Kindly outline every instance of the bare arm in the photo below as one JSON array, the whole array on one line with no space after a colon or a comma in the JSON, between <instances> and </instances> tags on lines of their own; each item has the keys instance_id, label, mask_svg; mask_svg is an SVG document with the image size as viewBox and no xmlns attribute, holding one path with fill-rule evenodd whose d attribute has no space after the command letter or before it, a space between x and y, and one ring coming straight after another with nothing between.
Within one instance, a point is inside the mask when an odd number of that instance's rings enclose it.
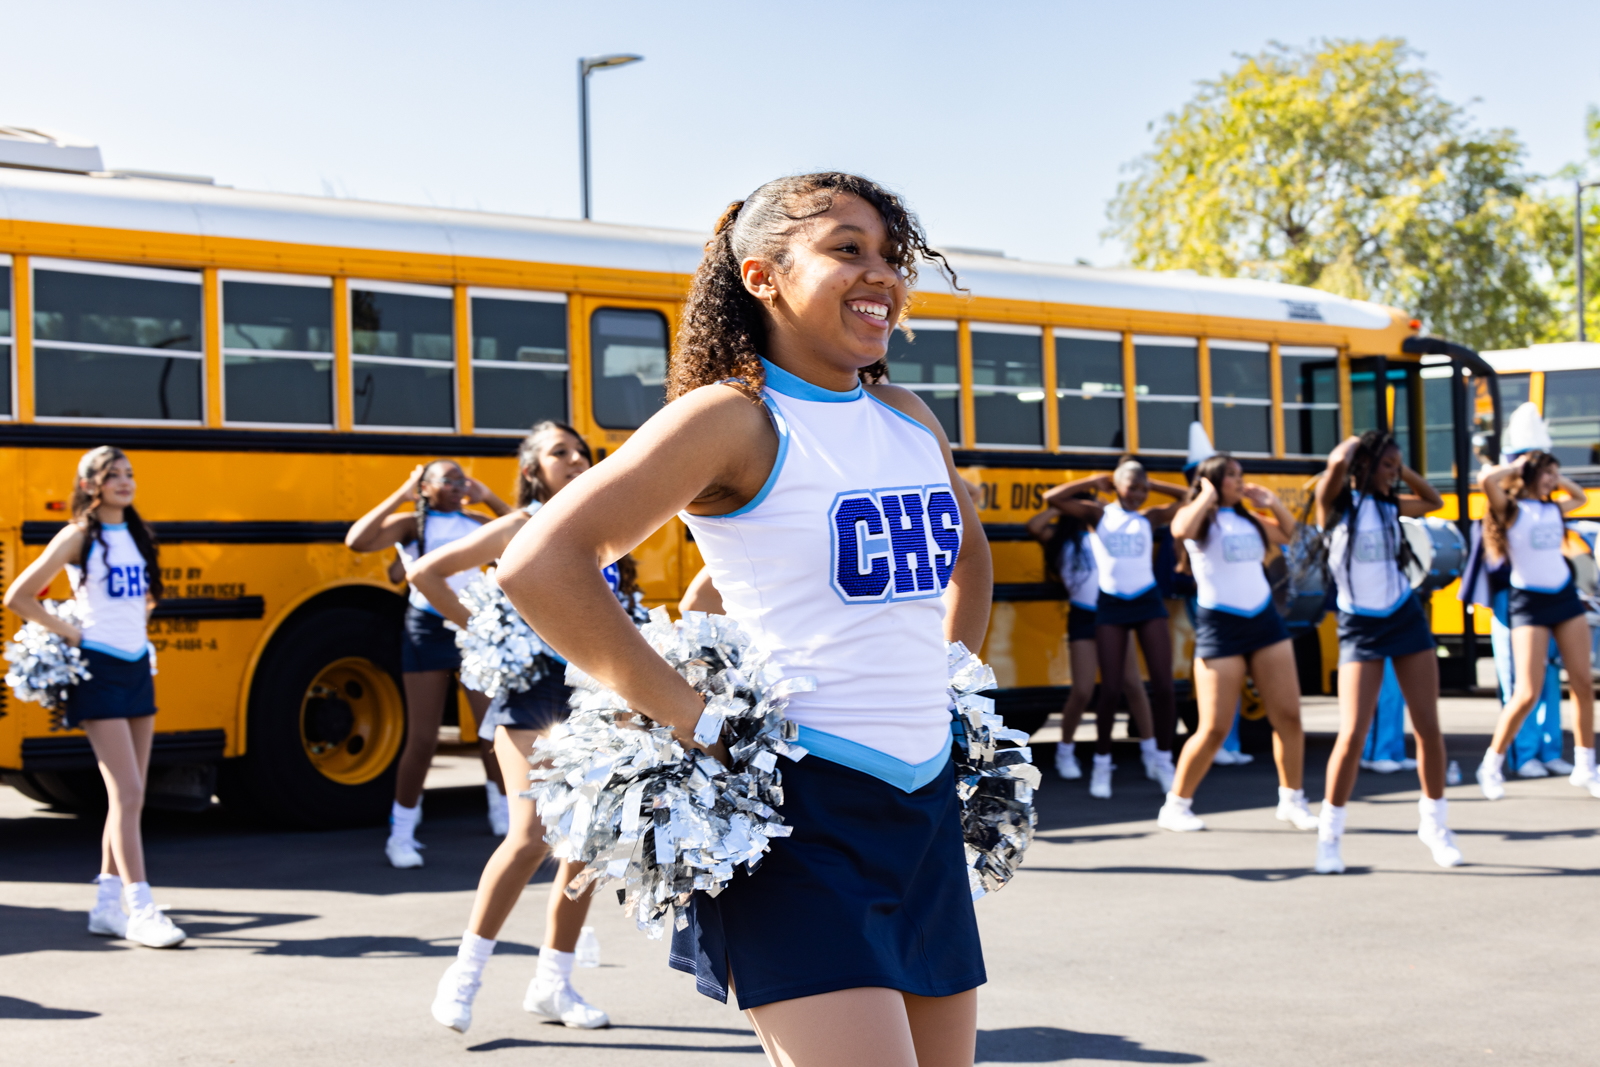
<instances>
[{"instance_id":1,"label":"bare arm","mask_svg":"<svg viewBox=\"0 0 1600 1067\"><path fill-rule=\"evenodd\" d=\"M34 622L64 637L73 645L81 643L81 633L77 626L49 614L39 602L38 597L67 564L76 561L82 546L83 530L75 524L69 524L56 534L40 557L26 567L8 587L4 596L4 607L26 621Z\"/></svg>"},{"instance_id":2,"label":"bare arm","mask_svg":"<svg viewBox=\"0 0 1600 1067\"><path fill-rule=\"evenodd\" d=\"M1205 517L1218 502L1218 493L1213 483L1208 479L1200 479L1198 494L1195 499L1181 506L1171 519L1171 531L1174 538L1180 541L1198 536Z\"/></svg>"},{"instance_id":3,"label":"bare arm","mask_svg":"<svg viewBox=\"0 0 1600 1067\"><path fill-rule=\"evenodd\" d=\"M1329 455L1326 468L1315 489L1319 525L1326 529L1331 521L1337 500L1348 479L1348 467L1350 454L1359 442L1359 438L1353 436L1341 442Z\"/></svg>"},{"instance_id":4,"label":"bare arm","mask_svg":"<svg viewBox=\"0 0 1600 1067\"><path fill-rule=\"evenodd\" d=\"M1558 504L1564 516L1583 507L1587 502L1586 492L1583 488L1564 474L1560 474L1559 486L1569 494L1568 499L1559 501Z\"/></svg>"},{"instance_id":5,"label":"bare arm","mask_svg":"<svg viewBox=\"0 0 1600 1067\"><path fill-rule=\"evenodd\" d=\"M1108 474L1098 474L1053 487L1045 492L1043 499L1046 506L1084 521L1096 527L1103 514L1103 506L1095 501L1079 499L1074 495L1083 491L1114 493L1115 489L1111 478Z\"/></svg>"},{"instance_id":6,"label":"bare arm","mask_svg":"<svg viewBox=\"0 0 1600 1067\"><path fill-rule=\"evenodd\" d=\"M419 465L402 485L352 525L346 535L345 544L356 552L369 552L388 547L404 540L407 533L415 528L410 515L395 515L396 510L404 503L417 500L417 489L424 467Z\"/></svg>"},{"instance_id":7,"label":"bare arm","mask_svg":"<svg viewBox=\"0 0 1600 1067\"><path fill-rule=\"evenodd\" d=\"M497 559L516 533L529 519L523 512L517 511L482 525L475 531L426 554L405 568L406 578L444 618L464 628L470 620L470 614L446 580L454 574L483 566Z\"/></svg>"},{"instance_id":8,"label":"bare arm","mask_svg":"<svg viewBox=\"0 0 1600 1067\"><path fill-rule=\"evenodd\" d=\"M1142 514L1155 526L1168 525L1182 505L1181 497L1186 496L1189 488L1151 479L1147 483L1151 491L1160 492L1177 499L1168 504L1145 509Z\"/></svg>"},{"instance_id":9,"label":"bare arm","mask_svg":"<svg viewBox=\"0 0 1600 1067\"><path fill-rule=\"evenodd\" d=\"M1402 516L1421 517L1443 507L1443 496L1427 480L1407 466L1401 466L1401 478L1415 496L1399 496L1399 511Z\"/></svg>"},{"instance_id":10,"label":"bare arm","mask_svg":"<svg viewBox=\"0 0 1600 1067\"><path fill-rule=\"evenodd\" d=\"M1487 468L1480 473L1480 482L1485 492L1490 509L1500 514L1506 514L1510 498L1504 487L1505 480L1520 467L1520 460ZM1510 517L1515 522L1515 514Z\"/></svg>"},{"instance_id":11,"label":"bare arm","mask_svg":"<svg viewBox=\"0 0 1600 1067\"><path fill-rule=\"evenodd\" d=\"M1055 508L1051 507L1030 517L1025 524L1027 531L1033 538L1041 543L1048 543L1051 536L1051 528L1054 521L1062 512Z\"/></svg>"},{"instance_id":12,"label":"bare arm","mask_svg":"<svg viewBox=\"0 0 1600 1067\"><path fill-rule=\"evenodd\" d=\"M1299 525L1292 513L1270 489L1248 482L1243 488L1244 495L1255 507L1270 511L1270 516L1262 520L1271 543L1281 545L1287 544Z\"/></svg>"},{"instance_id":13,"label":"bare arm","mask_svg":"<svg viewBox=\"0 0 1600 1067\"><path fill-rule=\"evenodd\" d=\"M502 500L484 483L475 478L468 477L466 490L463 496L463 504L485 504L498 517L504 517L514 510Z\"/></svg>"},{"instance_id":14,"label":"bare arm","mask_svg":"<svg viewBox=\"0 0 1600 1067\"><path fill-rule=\"evenodd\" d=\"M721 595L714 585L708 567L702 567L691 582L679 604L679 612L699 611L711 614L725 614Z\"/></svg>"}]
</instances>

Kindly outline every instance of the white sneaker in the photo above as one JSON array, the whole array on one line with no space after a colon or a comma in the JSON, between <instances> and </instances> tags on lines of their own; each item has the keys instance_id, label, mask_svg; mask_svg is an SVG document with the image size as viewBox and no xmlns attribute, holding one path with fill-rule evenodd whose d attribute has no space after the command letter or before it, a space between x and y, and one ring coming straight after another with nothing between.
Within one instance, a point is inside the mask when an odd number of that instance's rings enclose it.
<instances>
[{"instance_id":1,"label":"white sneaker","mask_svg":"<svg viewBox=\"0 0 1600 1067\"><path fill-rule=\"evenodd\" d=\"M1600 777L1592 771L1586 771L1581 767L1575 768L1568 778L1569 783L1575 787L1586 788L1593 797L1600 798Z\"/></svg>"},{"instance_id":2,"label":"white sneaker","mask_svg":"<svg viewBox=\"0 0 1600 1067\"><path fill-rule=\"evenodd\" d=\"M1487 763L1481 763L1476 772L1476 777L1483 795L1487 800L1496 801L1505 797L1504 776L1502 771L1493 767Z\"/></svg>"},{"instance_id":3,"label":"white sneaker","mask_svg":"<svg viewBox=\"0 0 1600 1067\"><path fill-rule=\"evenodd\" d=\"M1186 806L1175 802L1169 798L1159 810L1157 820L1158 826L1167 830L1180 833L1203 831L1206 824Z\"/></svg>"},{"instance_id":4,"label":"white sneaker","mask_svg":"<svg viewBox=\"0 0 1600 1067\"><path fill-rule=\"evenodd\" d=\"M1082 778L1082 771L1075 755L1075 751L1069 751L1058 745L1055 756L1055 771L1062 780L1076 780Z\"/></svg>"},{"instance_id":5,"label":"white sneaker","mask_svg":"<svg viewBox=\"0 0 1600 1067\"><path fill-rule=\"evenodd\" d=\"M1091 779L1089 789L1090 796L1099 799L1110 799L1112 795L1112 788L1111 784L1114 765L1107 761L1103 762L1097 759L1092 766Z\"/></svg>"},{"instance_id":6,"label":"white sneaker","mask_svg":"<svg viewBox=\"0 0 1600 1067\"><path fill-rule=\"evenodd\" d=\"M1171 792L1175 774L1172 753L1157 751L1152 763L1163 793Z\"/></svg>"},{"instance_id":7,"label":"white sneaker","mask_svg":"<svg viewBox=\"0 0 1600 1067\"><path fill-rule=\"evenodd\" d=\"M1401 769L1405 771L1413 771L1417 769L1419 765L1417 760L1408 757L1399 761Z\"/></svg>"},{"instance_id":8,"label":"white sneaker","mask_svg":"<svg viewBox=\"0 0 1600 1067\"><path fill-rule=\"evenodd\" d=\"M1364 766L1376 773L1383 774L1396 773L1402 769L1401 763L1395 760L1382 759L1366 762Z\"/></svg>"},{"instance_id":9,"label":"white sneaker","mask_svg":"<svg viewBox=\"0 0 1600 1067\"><path fill-rule=\"evenodd\" d=\"M1554 776L1569 775L1575 768L1574 764L1558 757L1554 759L1543 761L1545 768Z\"/></svg>"},{"instance_id":10,"label":"white sneaker","mask_svg":"<svg viewBox=\"0 0 1600 1067\"><path fill-rule=\"evenodd\" d=\"M117 901L110 901L103 904L98 904L89 912L88 923L88 932L98 936L121 938L127 938L128 918Z\"/></svg>"},{"instance_id":11,"label":"white sneaker","mask_svg":"<svg viewBox=\"0 0 1600 1067\"><path fill-rule=\"evenodd\" d=\"M386 855L392 867L399 869L421 868L424 862L419 850L426 847L412 839L390 836L387 841L385 848Z\"/></svg>"},{"instance_id":12,"label":"white sneaker","mask_svg":"<svg viewBox=\"0 0 1600 1067\"><path fill-rule=\"evenodd\" d=\"M536 975L529 985L523 1004L524 1010L548 1019L559 1021L566 1027L581 1029L595 1029L609 1027L609 1016L602 1010L586 1002L567 980L547 981Z\"/></svg>"},{"instance_id":13,"label":"white sneaker","mask_svg":"<svg viewBox=\"0 0 1600 1067\"><path fill-rule=\"evenodd\" d=\"M509 831L509 799L489 782L486 790L488 801L488 820L492 835L505 838Z\"/></svg>"},{"instance_id":14,"label":"white sneaker","mask_svg":"<svg viewBox=\"0 0 1600 1067\"><path fill-rule=\"evenodd\" d=\"M1542 762L1531 757L1516 769L1518 776L1524 778L1543 778L1549 776L1549 772Z\"/></svg>"},{"instance_id":15,"label":"white sneaker","mask_svg":"<svg viewBox=\"0 0 1600 1067\"><path fill-rule=\"evenodd\" d=\"M1299 795L1279 802L1275 814L1277 820L1291 823L1296 830L1309 831L1318 829L1319 823L1318 817L1310 811L1303 792Z\"/></svg>"},{"instance_id":16,"label":"white sneaker","mask_svg":"<svg viewBox=\"0 0 1600 1067\"><path fill-rule=\"evenodd\" d=\"M1341 853L1341 847L1342 837L1331 840L1318 839L1317 846L1317 852L1314 869L1317 874L1342 874L1345 870L1345 865Z\"/></svg>"},{"instance_id":17,"label":"white sneaker","mask_svg":"<svg viewBox=\"0 0 1600 1067\"><path fill-rule=\"evenodd\" d=\"M1236 754L1225 748L1218 750L1213 759L1213 764L1223 766L1231 766L1236 764Z\"/></svg>"},{"instance_id":18,"label":"white sneaker","mask_svg":"<svg viewBox=\"0 0 1600 1067\"><path fill-rule=\"evenodd\" d=\"M169 948L182 943L186 938L185 932L174 925L160 909L151 903L133 911L126 919L126 938L150 948Z\"/></svg>"},{"instance_id":19,"label":"white sneaker","mask_svg":"<svg viewBox=\"0 0 1600 1067\"><path fill-rule=\"evenodd\" d=\"M1232 754L1234 765L1243 766L1252 763L1255 757L1251 754L1242 752L1236 752Z\"/></svg>"},{"instance_id":20,"label":"white sneaker","mask_svg":"<svg viewBox=\"0 0 1600 1067\"><path fill-rule=\"evenodd\" d=\"M1463 863L1463 856L1456 844L1453 832L1432 822L1425 822L1419 827L1418 836L1430 850L1435 863L1441 867L1448 868L1459 866Z\"/></svg>"},{"instance_id":21,"label":"white sneaker","mask_svg":"<svg viewBox=\"0 0 1600 1067\"><path fill-rule=\"evenodd\" d=\"M449 966L439 981L431 1010L435 1020L441 1024L462 1033L466 1033L471 1024L473 1000L481 985L481 971L467 967L458 960Z\"/></svg>"}]
</instances>

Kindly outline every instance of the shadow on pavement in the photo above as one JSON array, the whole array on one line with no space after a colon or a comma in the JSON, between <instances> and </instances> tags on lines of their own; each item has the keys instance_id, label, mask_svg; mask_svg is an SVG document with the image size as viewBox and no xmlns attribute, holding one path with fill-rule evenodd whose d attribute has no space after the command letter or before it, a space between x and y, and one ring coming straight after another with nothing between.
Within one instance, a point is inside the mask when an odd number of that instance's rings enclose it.
<instances>
[{"instance_id":1,"label":"shadow on pavement","mask_svg":"<svg viewBox=\"0 0 1600 1067\"><path fill-rule=\"evenodd\" d=\"M635 1042L615 1042L604 1040L602 1035L631 1031L642 1031L662 1033L698 1033L727 1035L733 1037L753 1038L751 1031L725 1028L667 1026L657 1027L614 1025L603 1031L595 1031L596 1039L591 1041L542 1041L519 1038L501 1038L468 1047L467 1052L490 1052L523 1048L607 1049L637 1051L709 1053L764 1054L760 1042L744 1045L700 1045ZM552 1022L544 1025L555 1027L560 1024Z\"/></svg>"},{"instance_id":2,"label":"shadow on pavement","mask_svg":"<svg viewBox=\"0 0 1600 1067\"><path fill-rule=\"evenodd\" d=\"M1053 1063L1081 1059L1121 1062L1165 1064L1189 1064L1207 1062L1206 1058L1196 1054L1148 1049L1137 1042L1118 1035L1077 1032L1060 1028L1040 1026L978 1031L976 1063Z\"/></svg>"},{"instance_id":3,"label":"shadow on pavement","mask_svg":"<svg viewBox=\"0 0 1600 1067\"><path fill-rule=\"evenodd\" d=\"M79 1020L99 1017L99 1012L70 1009L49 1008L34 1002L6 996L0 996L0 1019L51 1020Z\"/></svg>"}]
</instances>

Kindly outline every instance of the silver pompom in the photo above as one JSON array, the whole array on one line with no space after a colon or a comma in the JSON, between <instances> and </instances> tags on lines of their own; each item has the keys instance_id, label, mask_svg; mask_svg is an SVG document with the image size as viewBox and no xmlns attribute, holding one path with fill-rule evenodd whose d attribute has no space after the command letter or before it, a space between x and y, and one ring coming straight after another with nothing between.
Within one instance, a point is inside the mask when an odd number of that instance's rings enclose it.
<instances>
[{"instance_id":1,"label":"silver pompom","mask_svg":"<svg viewBox=\"0 0 1600 1067\"><path fill-rule=\"evenodd\" d=\"M569 719L536 743L531 798L535 800L555 857L583 862L586 868L566 889L574 897L592 882L622 881L618 896L627 914L654 939L663 936L667 911L676 908L678 926L688 921L683 910L696 889L715 896L731 881L738 866L754 871L774 838L791 833L775 809L784 802L777 755L798 760L807 754L795 741L799 728L782 714L790 694L815 689L813 677L783 678L730 617L690 611L677 623L658 606L641 629L643 636L706 700L706 708L720 717L733 768L703 753L682 747L667 728L654 725L580 670L569 665L565 680L575 688Z\"/></svg>"},{"instance_id":2,"label":"silver pompom","mask_svg":"<svg viewBox=\"0 0 1600 1067\"><path fill-rule=\"evenodd\" d=\"M464 629L448 622L447 626L456 630L456 643L461 652L460 681L466 687L494 699L513 692L525 692L547 675L564 669L562 663L520 616L495 580L495 571L492 567L460 591L459 597L472 614L468 624Z\"/></svg>"},{"instance_id":3,"label":"silver pompom","mask_svg":"<svg viewBox=\"0 0 1600 1067\"><path fill-rule=\"evenodd\" d=\"M51 710L61 710L64 706L72 687L91 677L87 662L80 649L69 644L66 639L35 622L27 622L5 646L5 659L12 665L4 678L19 700L36 702ZM75 624L80 622L79 604L76 600L56 601L40 601L41 606L52 615Z\"/></svg>"},{"instance_id":4,"label":"silver pompom","mask_svg":"<svg viewBox=\"0 0 1600 1067\"><path fill-rule=\"evenodd\" d=\"M970 887L975 900L1004 886L1012 877L1031 841L1036 821L1032 795L1042 779L1039 770L1032 765L1027 733L1006 728L991 699L979 694L998 687L991 669L959 642L947 644L950 706L956 722L956 778Z\"/></svg>"}]
</instances>

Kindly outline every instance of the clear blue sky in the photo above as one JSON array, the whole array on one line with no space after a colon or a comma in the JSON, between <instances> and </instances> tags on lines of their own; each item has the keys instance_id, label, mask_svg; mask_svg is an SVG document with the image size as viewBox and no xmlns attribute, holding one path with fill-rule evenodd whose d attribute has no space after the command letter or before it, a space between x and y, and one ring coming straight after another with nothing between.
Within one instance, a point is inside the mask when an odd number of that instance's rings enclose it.
<instances>
[{"instance_id":1,"label":"clear blue sky","mask_svg":"<svg viewBox=\"0 0 1600 1067\"><path fill-rule=\"evenodd\" d=\"M1150 145L1149 122L1184 103L1195 84L1273 39L1300 44L1320 36L1403 36L1422 52L1449 99L1468 104L1480 125L1514 127L1529 148L1529 165L1545 172L1581 158L1584 106L1600 103L1600 4L1592 0L1526 0L1513 8L1483 0L1305 3L889 3L850 5L774 3L513 3L494 0L262 0L229 4L152 0L2 0L5 37L0 122L58 128L99 142L108 166L202 173L237 187L569 217L578 216L575 57L617 51L644 53L646 62L592 76L595 216L602 220L705 230L726 203L777 174L821 167L861 171L904 192L938 243L993 248L1029 258L1114 264L1120 249L1099 237L1122 166Z\"/></svg>"}]
</instances>

